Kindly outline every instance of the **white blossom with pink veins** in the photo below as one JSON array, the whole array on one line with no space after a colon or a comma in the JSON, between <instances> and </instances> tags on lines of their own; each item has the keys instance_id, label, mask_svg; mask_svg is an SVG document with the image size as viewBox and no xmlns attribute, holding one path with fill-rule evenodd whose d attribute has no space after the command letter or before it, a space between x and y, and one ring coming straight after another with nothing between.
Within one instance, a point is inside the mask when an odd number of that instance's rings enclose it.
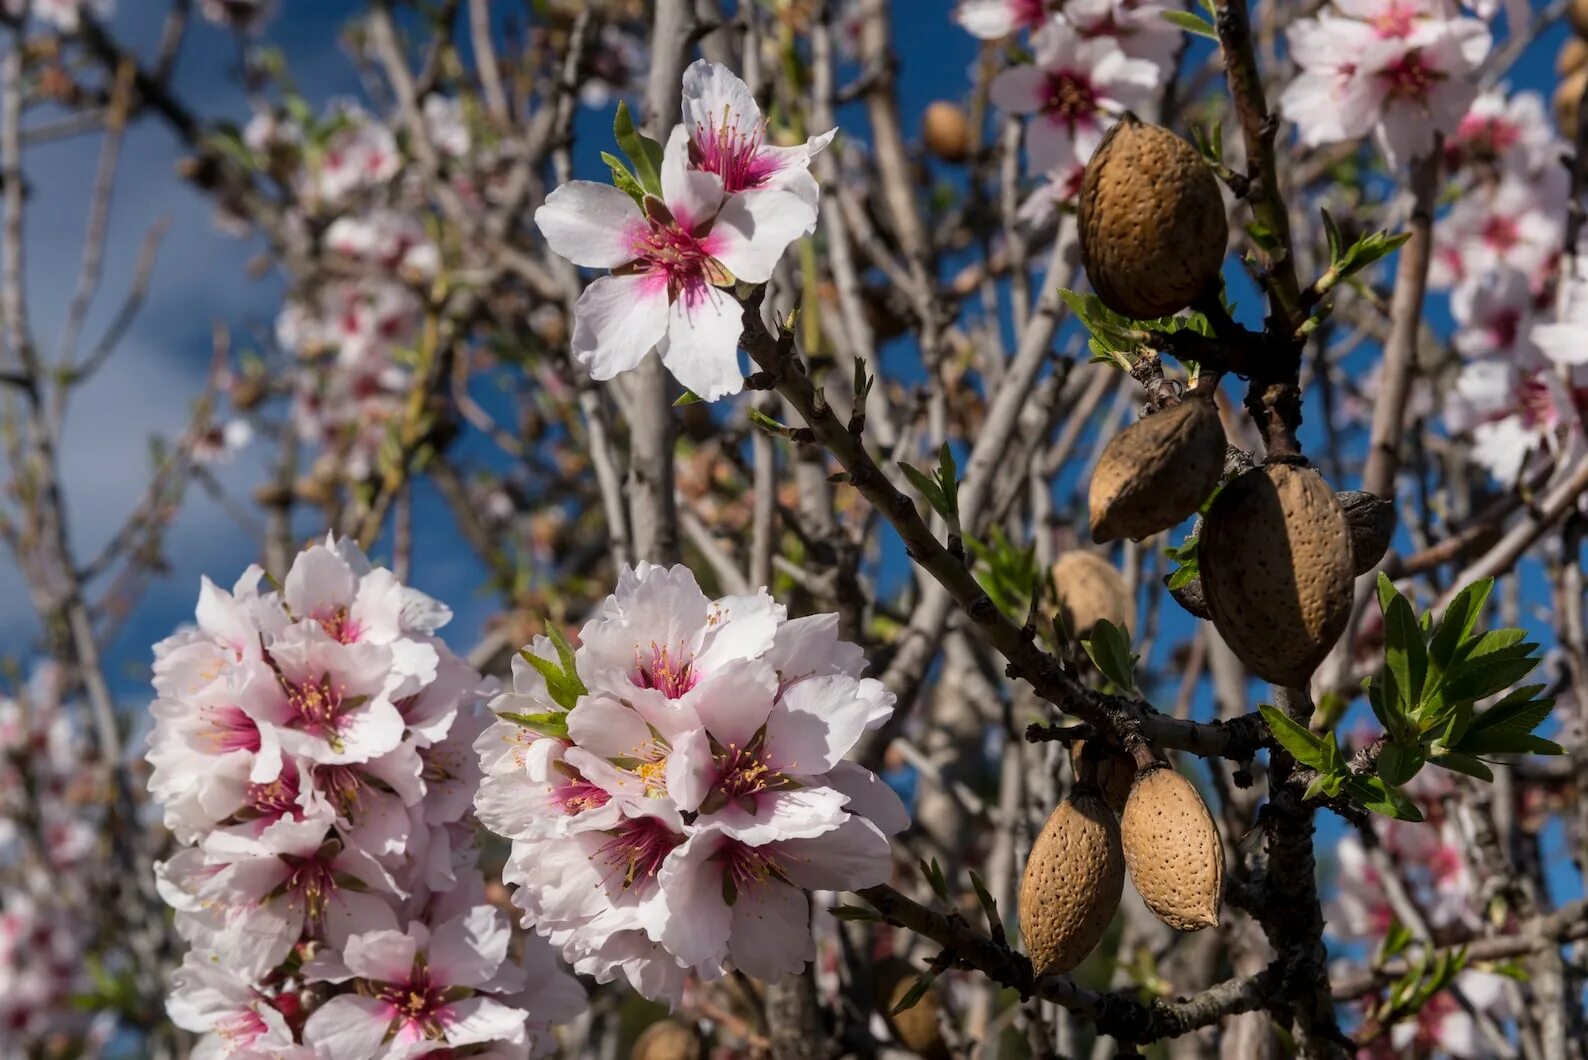
<instances>
[{"instance_id":1,"label":"white blossom with pink veins","mask_svg":"<svg viewBox=\"0 0 1588 1060\"><path fill-rule=\"evenodd\" d=\"M1524 367L1541 364L1539 349L1534 343L1535 296L1527 275L1513 268L1502 268L1469 278L1456 287L1451 296L1451 309L1457 325L1452 341L1458 351L1466 358L1496 357Z\"/></svg>"},{"instance_id":2,"label":"white blossom with pink veins","mask_svg":"<svg viewBox=\"0 0 1588 1060\"><path fill-rule=\"evenodd\" d=\"M1470 189L1434 226L1434 250L1428 280L1434 288L1451 287L1465 279L1507 267L1523 271L1535 288L1539 287L1557 255L1562 237L1568 175L1562 167L1547 167L1534 178L1507 172L1495 185Z\"/></svg>"},{"instance_id":3,"label":"white blossom with pink veins","mask_svg":"<svg viewBox=\"0 0 1588 1060\"><path fill-rule=\"evenodd\" d=\"M1575 380L1569 392L1552 368L1524 368L1494 360L1480 360L1464 364L1446 401L1444 420L1451 432L1470 432L1473 439L1472 459L1504 485L1515 484L1531 454L1560 445L1563 435L1580 431L1579 410L1585 381Z\"/></svg>"},{"instance_id":4,"label":"white blossom with pink veins","mask_svg":"<svg viewBox=\"0 0 1588 1060\"><path fill-rule=\"evenodd\" d=\"M508 961L511 930L505 916L491 905L478 905L437 924L433 930L423 922L411 920L405 931L383 930L353 936L343 945L338 958L321 962L310 978L337 983L354 982L357 991L333 997L310 1016L304 1028L304 1042L339 1060L398 1060L467 1046L501 1043L528 1053L530 1021L544 1025L572 1016L578 1009L562 1004L556 990L537 991L528 998L558 1001L549 1011L545 1005L515 1006L508 998L523 991L528 979L524 969ZM532 939L529 946L545 949L544 944Z\"/></svg>"},{"instance_id":5,"label":"white blossom with pink veins","mask_svg":"<svg viewBox=\"0 0 1588 1060\"><path fill-rule=\"evenodd\" d=\"M1487 163L1530 174L1559 161L1565 146L1555 132L1542 98L1537 92L1521 92L1509 97L1503 89L1489 89L1478 96L1444 144L1446 157L1453 167L1466 163Z\"/></svg>"},{"instance_id":6,"label":"white blossom with pink veins","mask_svg":"<svg viewBox=\"0 0 1588 1060\"><path fill-rule=\"evenodd\" d=\"M1035 32L1047 22L1049 15L1047 0L961 0L953 12L953 17L968 33L985 40L998 40L1022 30Z\"/></svg>"},{"instance_id":7,"label":"white blossom with pink veins","mask_svg":"<svg viewBox=\"0 0 1588 1060\"><path fill-rule=\"evenodd\" d=\"M746 84L726 67L702 59L692 63L683 76L682 110L691 167L718 175L727 195L755 189L782 189L793 193L812 206L818 205L820 190L809 170L811 160L828 146L838 130L832 129L795 146L782 147L766 144L767 123ZM814 230L816 220L813 215L807 233Z\"/></svg>"},{"instance_id":8,"label":"white blossom with pink veins","mask_svg":"<svg viewBox=\"0 0 1588 1060\"><path fill-rule=\"evenodd\" d=\"M1032 116L1026 128L1026 150L1029 169L1037 173L1086 162L1101 141L1105 129L1126 110L1147 108L1164 75L1160 67L1151 61L1129 57L1113 36L1085 37L1070 23L1054 18L1033 39L1035 63L1014 66L1001 72L990 85L992 102L1009 113Z\"/></svg>"},{"instance_id":9,"label":"white blossom with pink veins","mask_svg":"<svg viewBox=\"0 0 1588 1060\"><path fill-rule=\"evenodd\" d=\"M800 888L848 889L882 881L891 873L887 835L907 827L908 817L897 796L870 772L842 759L864 732L886 721L894 700L878 681L860 677L866 662L858 646L840 640L836 615L793 619L767 594L709 599L686 567L643 564L622 574L616 592L595 610L570 657L581 693L571 702L565 687L555 697L540 669L563 666L545 637L525 650L542 665L515 664L514 688L491 703L501 720L476 743L486 775L475 804L482 824L514 841L503 879L517 887L512 900L575 968L604 981L623 975L645 997L678 999L688 970L711 979L725 974L729 963L766 979L800 967L810 956L809 902Z\"/></svg>"},{"instance_id":10,"label":"white blossom with pink veins","mask_svg":"<svg viewBox=\"0 0 1588 1060\"><path fill-rule=\"evenodd\" d=\"M1287 31L1288 43L1302 71L1281 96L1281 109L1298 127L1302 143L1312 146L1372 135L1392 168L1426 155L1434 148L1435 134L1454 132L1477 94L1475 72L1492 44L1488 29L1476 19L1448 18L1442 4L1417 0L1337 0L1334 11L1299 21Z\"/></svg>"},{"instance_id":11,"label":"white blossom with pink veins","mask_svg":"<svg viewBox=\"0 0 1588 1060\"><path fill-rule=\"evenodd\" d=\"M193 1060L221 1060L247 1050L263 1053L279 1048L296 1046L295 1038L277 1002L235 969L189 952L171 979L171 990L167 998L167 1012L175 1026L203 1035L191 1053ZM297 998L289 997L283 1005Z\"/></svg>"},{"instance_id":12,"label":"white blossom with pink veins","mask_svg":"<svg viewBox=\"0 0 1588 1060\"><path fill-rule=\"evenodd\" d=\"M1147 60L1160 67L1160 83L1169 76L1169 69L1182 42L1182 31L1163 16L1170 8L1153 0L1067 0L1063 7L1064 18L1074 25L1083 36L1089 38L1110 38L1116 41L1124 53L1131 58Z\"/></svg>"},{"instance_id":13,"label":"white blossom with pink veins","mask_svg":"<svg viewBox=\"0 0 1588 1060\"><path fill-rule=\"evenodd\" d=\"M676 126L663 154L660 200L648 198L645 211L626 193L609 185L577 180L553 190L534 216L551 249L579 266L613 270L586 287L576 307L572 351L597 379L605 380L635 368L653 348L679 383L707 401L739 392L744 385L737 354L743 311L730 289L733 282L765 283L790 243L812 227L816 208L787 189L759 188L728 194L718 174L690 168L688 133Z\"/></svg>"},{"instance_id":14,"label":"white blossom with pink veins","mask_svg":"<svg viewBox=\"0 0 1588 1060\"><path fill-rule=\"evenodd\" d=\"M401 158L393 131L354 102L343 102L335 106L331 120L339 126L318 153L311 167L313 188L324 205L335 206L343 204L362 192L387 185L400 169Z\"/></svg>"}]
</instances>

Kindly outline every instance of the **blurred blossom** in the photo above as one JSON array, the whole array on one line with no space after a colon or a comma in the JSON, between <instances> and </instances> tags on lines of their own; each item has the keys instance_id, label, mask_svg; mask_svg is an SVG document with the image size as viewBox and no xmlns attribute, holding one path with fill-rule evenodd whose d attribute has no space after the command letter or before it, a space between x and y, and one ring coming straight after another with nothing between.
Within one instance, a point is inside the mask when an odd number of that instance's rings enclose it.
<instances>
[{"instance_id":1,"label":"blurred blossom","mask_svg":"<svg viewBox=\"0 0 1588 1060\"><path fill-rule=\"evenodd\" d=\"M990 88L991 100L1009 113L1032 116L1026 127L1026 150L1029 168L1040 173L1086 162L1101 141L1105 128L1127 110L1142 110L1150 104L1164 74L1154 62L1129 57L1113 37L1086 38L1073 25L1055 18L1034 37L1035 62L1008 67L995 78Z\"/></svg>"}]
</instances>

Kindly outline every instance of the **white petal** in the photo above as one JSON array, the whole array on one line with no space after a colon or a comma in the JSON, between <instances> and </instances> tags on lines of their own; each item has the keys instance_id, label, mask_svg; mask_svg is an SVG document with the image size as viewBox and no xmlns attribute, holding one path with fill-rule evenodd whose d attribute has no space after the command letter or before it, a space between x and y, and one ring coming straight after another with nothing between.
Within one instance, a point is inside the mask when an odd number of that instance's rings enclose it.
<instances>
[{"instance_id":1,"label":"white petal","mask_svg":"<svg viewBox=\"0 0 1588 1060\"><path fill-rule=\"evenodd\" d=\"M878 776L858 764L845 761L837 764L822 780L849 798L846 811L868 818L886 835L893 835L908 829L910 822L909 814L898 794Z\"/></svg>"},{"instance_id":2,"label":"white petal","mask_svg":"<svg viewBox=\"0 0 1588 1060\"><path fill-rule=\"evenodd\" d=\"M715 173L689 169L687 130L681 125L674 127L664 151L661 178L664 202L683 230L692 231L711 219L716 214L723 199L723 182Z\"/></svg>"},{"instance_id":3,"label":"white petal","mask_svg":"<svg viewBox=\"0 0 1588 1060\"><path fill-rule=\"evenodd\" d=\"M635 367L666 334L669 308L665 275L654 273L600 277L585 289L576 306L572 353L589 370L595 379L606 380Z\"/></svg>"},{"instance_id":4,"label":"white petal","mask_svg":"<svg viewBox=\"0 0 1588 1060\"><path fill-rule=\"evenodd\" d=\"M523 1042L525 1035L526 1012L488 997L470 997L446 1006L442 1016L448 1045L463 1045L497 1041L504 1042Z\"/></svg>"},{"instance_id":5,"label":"white petal","mask_svg":"<svg viewBox=\"0 0 1588 1060\"><path fill-rule=\"evenodd\" d=\"M759 123L761 116L756 101L743 81L724 66L701 59L691 64L685 72L682 83L682 114L685 127L691 135L699 128L712 128L724 122L748 131Z\"/></svg>"},{"instance_id":6,"label":"white petal","mask_svg":"<svg viewBox=\"0 0 1588 1060\"><path fill-rule=\"evenodd\" d=\"M586 181L574 181L554 189L535 213L535 220L552 250L577 265L594 268L615 268L635 259L634 240L645 231L645 222L638 206L628 194L612 186Z\"/></svg>"},{"instance_id":7,"label":"white petal","mask_svg":"<svg viewBox=\"0 0 1588 1060\"><path fill-rule=\"evenodd\" d=\"M774 763L786 771L815 775L829 771L841 760L866 729L874 701L862 695L862 683L846 676L811 677L787 689L774 708L767 721L767 744Z\"/></svg>"},{"instance_id":8,"label":"white petal","mask_svg":"<svg viewBox=\"0 0 1588 1060\"><path fill-rule=\"evenodd\" d=\"M371 998L343 995L331 999L310 1017L304 1028L304 1040L323 1055L336 1057L340 1060L367 1060L376 1055L394 1015L390 1005Z\"/></svg>"},{"instance_id":9,"label":"white petal","mask_svg":"<svg viewBox=\"0 0 1588 1060\"><path fill-rule=\"evenodd\" d=\"M778 844L780 865L789 879L797 885L808 889L848 890L885 883L893 876L889 842L874 825L860 817L852 816L838 828L813 838L790 840Z\"/></svg>"},{"instance_id":10,"label":"white petal","mask_svg":"<svg viewBox=\"0 0 1588 1060\"><path fill-rule=\"evenodd\" d=\"M809 923L809 901L804 893L775 879L739 894L733 907L733 923L730 951L734 963L740 971L769 984L798 971L815 956L814 940Z\"/></svg>"},{"instance_id":11,"label":"white petal","mask_svg":"<svg viewBox=\"0 0 1588 1060\"><path fill-rule=\"evenodd\" d=\"M709 235L703 242L704 248L726 266L736 279L749 283L767 282L790 242L802 235L816 222L816 207L791 192L767 189L746 191L730 196L723 202Z\"/></svg>"},{"instance_id":12,"label":"white petal","mask_svg":"<svg viewBox=\"0 0 1588 1060\"><path fill-rule=\"evenodd\" d=\"M511 930L506 917L492 905L473 907L465 914L442 923L435 929L428 952L430 967L447 985L478 987L490 981L506 959Z\"/></svg>"},{"instance_id":13,"label":"white petal","mask_svg":"<svg viewBox=\"0 0 1588 1060\"><path fill-rule=\"evenodd\" d=\"M1000 109L1016 114L1030 114L1039 110L1043 105L1047 79L1045 72L1032 65L1021 65L1003 71L992 82L989 90L991 99Z\"/></svg>"},{"instance_id":14,"label":"white petal","mask_svg":"<svg viewBox=\"0 0 1588 1060\"><path fill-rule=\"evenodd\" d=\"M728 292L714 287L702 285L680 295L669 308L667 322L667 342L662 354L663 362L678 382L707 402L741 391L744 382L738 359L738 342L742 332L742 307Z\"/></svg>"}]
</instances>

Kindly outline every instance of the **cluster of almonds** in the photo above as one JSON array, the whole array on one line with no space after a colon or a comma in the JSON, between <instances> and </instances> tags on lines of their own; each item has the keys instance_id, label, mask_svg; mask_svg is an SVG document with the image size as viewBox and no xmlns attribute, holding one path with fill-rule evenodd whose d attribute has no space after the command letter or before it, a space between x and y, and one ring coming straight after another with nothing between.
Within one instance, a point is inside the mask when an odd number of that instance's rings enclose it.
<instances>
[{"instance_id":1,"label":"cluster of almonds","mask_svg":"<svg viewBox=\"0 0 1588 1060\"><path fill-rule=\"evenodd\" d=\"M1303 685L1337 640L1349 617L1354 576L1372 567L1382 555L1392 528L1388 505L1366 494L1335 494L1315 470L1284 457L1238 472L1217 495L1200 528L1200 587L1176 597L1201 617L1210 618L1238 657L1263 680L1291 687ZM1182 311L1198 298L1216 295L1228 231L1225 210L1216 179L1195 148L1172 132L1127 116L1112 129L1086 169L1079 211L1083 262L1093 287L1108 308L1136 319L1158 318ZM1227 446L1212 387L1198 385L1175 405L1139 421L1109 441L1088 489L1092 537L1100 543L1126 537L1139 540L1172 527L1199 511L1225 475Z\"/></svg>"},{"instance_id":2,"label":"cluster of almonds","mask_svg":"<svg viewBox=\"0 0 1588 1060\"><path fill-rule=\"evenodd\" d=\"M1254 468L1248 459L1231 459L1215 398L1216 382L1189 390L1177 403L1138 422L1110 440L1088 487L1093 541L1147 538L1192 517L1219 490L1200 525L1199 582L1175 597L1200 617L1209 618L1245 666L1265 680L1290 687L1303 686L1345 628L1351 608L1353 578L1378 563L1394 526L1390 507L1367 493L1334 493L1319 474L1298 459L1279 457ZM1213 818L1194 786L1142 746L1132 753L1078 743L1073 750L1077 783L1046 823L1030 853L1020 894L1021 929L1037 974L1061 974L1075 967L1096 947L1117 909L1127 872L1151 912L1177 930L1194 931L1217 923L1225 867L1223 849ZM1091 284L1106 307L1134 319L1165 318L1217 293L1229 226L1217 180L1196 149L1177 135L1127 114L1107 135L1084 172L1079 211L1082 259ZM1127 629L1134 618L1132 602L1118 571L1094 553L1074 552L1063 555L1053 570L1059 609L1067 628L1081 636L1101 618Z\"/></svg>"},{"instance_id":3,"label":"cluster of almonds","mask_svg":"<svg viewBox=\"0 0 1588 1060\"><path fill-rule=\"evenodd\" d=\"M1033 845L1018 898L1021 932L1037 975L1062 974L1076 967L1099 943L1119 905L1126 872L1147 906L1163 922L1180 931L1194 931L1217 924L1223 884L1224 852L1216 826L1196 787L1173 769L1146 754L1140 766L1123 753L1077 743L1074 749L1078 779L1067 798L1053 811Z\"/></svg>"}]
</instances>

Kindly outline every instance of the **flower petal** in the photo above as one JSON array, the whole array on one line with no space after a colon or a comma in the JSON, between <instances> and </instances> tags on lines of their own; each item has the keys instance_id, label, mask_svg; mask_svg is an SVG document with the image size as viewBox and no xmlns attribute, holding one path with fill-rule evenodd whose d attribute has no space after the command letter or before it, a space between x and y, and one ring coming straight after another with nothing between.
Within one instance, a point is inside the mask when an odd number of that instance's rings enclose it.
<instances>
[{"instance_id":1,"label":"flower petal","mask_svg":"<svg viewBox=\"0 0 1588 1060\"><path fill-rule=\"evenodd\" d=\"M816 221L817 208L792 192L772 189L744 191L730 196L724 201L703 247L731 271L736 279L749 283L763 283L767 281L790 243L810 229Z\"/></svg>"},{"instance_id":2,"label":"flower petal","mask_svg":"<svg viewBox=\"0 0 1588 1060\"><path fill-rule=\"evenodd\" d=\"M633 240L644 232L645 222L638 206L628 194L612 186L588 181L572 181L553 190L535 214L535 220L551 249L577 265L594 268L615 268L636 259Z\"/></svg>"},{"instance_id":3,"label":"flower petal","mask_svg":"<svg viewBox=\"0 0 1588 1060\"><path fill-rule=\"evenodd\" d=\"M669 308L665 274L650 272L633 275L599 277L586 288L576 306L572 353L587 368L595 379L606 380L636 367L666 334Z\"/></svg>"},{"instance_id":4,"label":"flower petal","mask_svg":"<svg viewBox=\"0 0 1588 1060\"><path fill-rule=\"evenodd\" d=\"M743 385L743 376L739 366L738 344L742 331L742 308L728 292L710 286L702 285L684 293L669 307L666 344L661 353L663 362L678 382L708 402L739 392Z\"/></svg>"}]
</instances>

